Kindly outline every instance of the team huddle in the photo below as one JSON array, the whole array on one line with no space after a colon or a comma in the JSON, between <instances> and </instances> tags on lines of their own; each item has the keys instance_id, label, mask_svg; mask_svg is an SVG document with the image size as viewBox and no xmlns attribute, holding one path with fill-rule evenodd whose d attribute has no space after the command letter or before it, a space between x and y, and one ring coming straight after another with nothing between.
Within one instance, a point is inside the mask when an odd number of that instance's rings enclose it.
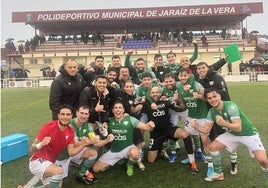
<instances>
[{"instance_id":1,"label":"team huddle","mask_svg":"<svg viewBox=\"0 0 268 188\"><path fill-rule=\"evenodd\" d=\"M29 164L29 168L34 177L24 185L17 186L20 188L28 188L33 187L41 180L44 187L57 188L62 187L62 180L67 177L70 164L78 165L80 169L76 176L77 180L87 185L97 182L95 174L119 163L126 164L126 173L129 177L134 175L134 165L138 165L139 170L145 170L145 166L142 161L144 157L150 163L154 163L159 155L163 157L170 163L174 163L177 157L176 150L179 146L178 139L182 139L186 153L185 158L181 163L189 164L189 171L193 174L198 173L198 166L195 160L199 159L208 165L205 181L224 180L224 174L221 165L221 158L220 151L225 148L229 151L231 160L230 173L234 176L238 171L236 162L237 158L236 149L240 143L247 146L251 156L256 158L259 163L264 174L268 177L268 161L264 147L258 134L258 130L241 110L238 105L231 101L224 78L217 71L227 62L225 57L210 66L204 62L193 65L198 53L198 44L194 41L194 52L191 58L184 56L180 58L180 62L176 63L176 54L171 51L167 55L167 63L163 65L163 58L161 54L155 54L152 68L148 69L144 58L138 58L133 66L130 61L132 50L126 55L124 66L121 64L120 57L115 54L112 58L112 65L106 69L104 65L104 57L96 56L95 61L85 67L80 67L75 59L69 58L60 68L60 74L52 83L50 91L49 102L53 120L42 126L30 149L32 153ZM149 132L150 140L144 154L145 131Z\"/></svg>"}]
</instances>

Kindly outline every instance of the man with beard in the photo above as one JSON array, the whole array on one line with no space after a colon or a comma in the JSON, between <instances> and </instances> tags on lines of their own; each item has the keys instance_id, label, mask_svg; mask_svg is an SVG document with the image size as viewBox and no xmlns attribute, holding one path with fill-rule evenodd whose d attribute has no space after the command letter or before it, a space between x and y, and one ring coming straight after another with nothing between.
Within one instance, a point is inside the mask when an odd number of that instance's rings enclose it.
<instances>
[{"instance_id":1,"label":"man with beard","mask_svg":"<svg viewBox=\"0 0 268 188\"><path fill-rule=\"evenodd\" d=\"M171 108L183 108L186 106L180 102L176 98L176 103L172 103L160 100L162 93L160 87L153 87L150 91L150 95L155 104L151 104L147 99L143 107L142 111L147 114L148 120L154 122L155 126L154 130L150 134L150 143L148 152L147 156L148 162L152 163L156 160L158 151L161 150L163 142L167 139L171 139L175 141L180 138L183 139L184 143L190 163L190 166L192 174L196 174L198 171L197 165L195 162L193 151L193 146L192 141L189 134L183 129L178 127L173 127L170 121L169 110Z\"/></svg>"},{"instance_id":2,"label":"man with beard","mask_svg":"<svg viewBox=\"0 0 268 188\"><path fill-rule=\"evenodd\" d=\"M29 168L34 176L26 185L22 186L18 186L18 188L29 188L35 185L40 179L45 186L49 184L50 188L54 188L58 187L59 182L54 183L50 182L51 176L57 175L61 175L64 173L63 168L55 164L56 159L65 148L67 148L68 154L71 156L73 156L80 152L83 148L89 144L89 138L82 138L80 146L75 146L73 129L68 125L72 117L72 108L68 106L60 106L58 113L58 120L54 120L42 126L36 138L31 146L30 150L32 153L29 164Z\"/></svg>"},{"instance_id":3,"label":"man with beard","mask_svg":"<svg viewBox=\"0 0 268 188\"><path fill-rule=\"evenodd\" d=\"M84 86L84 82L83 78L78 72L78 65L76 61L76 60L71 58L66 61L60 68L60 70L59 70L61 74L54 79L51 85L49 100L49 106L52 112L52 118L53 120L57 120L58 116L59 107L64 104L69 105L73 108L77 108L77 105L80 94L82 91Z\"/></svg>"},{"instance_id":4,"label":"man with beard","mask_svg":"<svg viewBox=\"0 0 268 188\"><path fill-rule=\"evenodd\" d=\"M114 135L114 139L109 150L100 157L93 167L94 172L98 172L103 171L109 167L114 165L120 160L125 158L128 159L127 168L126 174L131 177L134 173L133 166L139 158L139 151L138 147L134 146L133 141L134 129L136 128L141 129L147 131L151 131L154 127L154 123L150 121L146 124L139 121L135 118L131 116L124 116L125 111L122 101L116 101L113 106L112 112L114 116L109 119L108 132Z\"/></svg>"},{"instance_id":5,"label":"man with beard","mask_svg":"<svg viewBox=\"0 0 268 188\"><path fill-rule=\"evenodd\" d=\"M97 179L92 172L91 168L95 162L97 158L98 153L97 148L101 147L107 144L113 140L113 136L109 134L105 140L99 140L99 136L95 135L93 128L89 125L88 120L90 114L88 106L79 106L76 112L76 117L70 120L70 126L74 129L75 137L75 145L81 145L83 137L89 137L89 145L83 149L77 154L73 156L70 156L67 151L67 148L63 151L57 159L56 164L64 169L64 173L61 175L53 176L50 181L54 183L60 181L64 178L68 176L69 164L71 162L77 165L81 165L80 170L76 175L76 179L81 182L87 185L94 183L98 180Z\"/></svg>"},{"instance_id":6,"label":"man with beard","mask_svg":"<svg viewBox=\"0 0 268 188\"><path fill-rule=\"evenodd\" d=\"M100 75L95 79L93 87L86 87L81 93L79 100L79 105L82 106L89 106L91 114L88 121L89 121L95 130L96 127L96 121L100 122L101 123L106 123L108 119L109 115L109 104L112 104L110 94L107 88L107 79L104 75Z\"/></svg>"},{"instance_id":7,"label":"man with beard","mask_svg":"<svg viewBox=\"0 0 268 188\"><path fill-rule=\"evenodd\" d=\"M85 73L84 72L84 76L83 74L86 84L86 86L92 86L92 83L98 75L104 75L105 73L104 59L103 56L96 56L95 59L95 61L91 63L89 67Z\"/></svg>"},{"instance_id":8,"label":"man with beard","mask_svg":"<svg viewBox=\"0 0 268 188\"><path fill-rule=\"evenodd\" d=\"M205 181L211 181L224 180L224 176L221 164L221 158L220 151L225 148L230 152L232 152L241 144L245 145L248 149L251 157L255 157L260 165L263 172L267 181L268 173L268 161L265 149L260 138L259 133L257 129L240 108L238 105L231 101L222 101L220 93L215 88L211 88L205 91L205 96L212 107L210 109L204 126L199 126L197 122L193 119L191 123L194 128L202 133L206 134L209 133L215 122L224 129L228 130L219 136L212 142L209 145L209 150L211 154L215 172L209 176L205 178Z\"/></svg>"},{"instance_id":9,"label":"man with beard","mask_svg":"<svg viewBox=\"0 0 268 188\"><path fill-rule=\"evenodd\" d=\"M197 67L197 73L199 77L198 77L197 81L204 87L205 91L211 88L212 87L216 89L220 93L222 101L229 101L231 100L229 94L227 85L223 77L217 72L210 69L207 63L203 62L199 62L196 67ZM226 130L224 129L215 122L213 127L211 129L209 136L212 141L216 139L216 137L225 132ZM233 175L237 174L238 170L237 169L237 156L236 151L234 151L230 153L231 163L231 168L230 173ZM208 162L208 171L207 176L210 176L213 172L213 166L212 161L210 165ZM209 108L211 107L208 103Z\"/></svg>"}]
</instances>

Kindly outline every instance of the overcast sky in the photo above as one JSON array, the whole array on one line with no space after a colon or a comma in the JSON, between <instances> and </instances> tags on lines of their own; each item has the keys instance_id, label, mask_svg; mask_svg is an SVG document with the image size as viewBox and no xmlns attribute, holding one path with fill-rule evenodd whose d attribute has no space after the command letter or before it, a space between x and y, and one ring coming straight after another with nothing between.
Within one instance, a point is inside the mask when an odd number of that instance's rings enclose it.
<instances>
[{"instance_id":1,"label":"overcast sky","mask_svg":"<svg viewBox=\"0 0 268 188\"><path fill-rule=\"evenodd\" d=\"M126 8L149 7L160 7L171 6L194 5L232 3L255 2L263 2L264 12L263 14L254 14L245 21L243 25L247 25L248 31L257 30L262 34L268 34L268 20L267 22L268 14L268 0L205 0L200 1L194 0L160 0L156 1L150 0L87 0L1 0L1 44L3 44L7 38L14 38L15 42L19 40L24 40L32 38L34 35L34 30L31 26L20 23L12 23L12 12L28 11L65 10L78 10L91 9Z\"/></svg>"}]
</instances>

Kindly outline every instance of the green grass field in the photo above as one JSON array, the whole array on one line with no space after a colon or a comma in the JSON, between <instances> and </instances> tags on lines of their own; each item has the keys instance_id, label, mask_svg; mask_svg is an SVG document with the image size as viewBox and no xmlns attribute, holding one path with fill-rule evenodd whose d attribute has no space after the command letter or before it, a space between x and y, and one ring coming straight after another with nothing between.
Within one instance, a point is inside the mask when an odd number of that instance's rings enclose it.
<instances>
[{"instance_id":1,"label":"green grass field","mask_svg":"<svg viewBox=\"0 0 268 188\"><path fill-rule=\"evenodd\" d=\"M180 164L180 160L184 159L186 155L183 147L178 152L178 157L175 163L171 163L159 157L155 164L149 164L145 162L146 170L142 172L136 167L134 176L128 177L125 173L125 166L116 166L107 170L97 175L99 182L89 187L107 188L114 187L130 187L136 188L140 187L151 188L149 187L160 188L164 187L173 188L201 188L205 187L218 188L232 188L236 187L251 188L264 188L265 181L261 170L257 162L249 156L248 150L243 146L239 146L238 151L238 174L234 176L229 175L230 158L226 151L222 152L222 159L223 169L225 173L225 180L220 182L205 182L203 179L206 173L206 165L199 161L199 172L196 176L191 174L187 165ZM9 89L1 90L1 135L5 136L16 133L23 133L29 136L29 145L32 143L40 127L51 119L51 113L48 107L48 101L49 89ZM268 148L268 93L268 83L260 83L234 84L228 83L232 100L239 104L244 111L253 122L260 132L260 136L267 150ZM19 184L25 184L32 176L28 168L29 156L1 165L1 188L15 188ZM64 188L81 188L86 186L75 181L75 173L79 170L71 167L69 173L69 177L64 180ZM181 140L179 145L183 146Z\"/></svg>"}]
</instances>

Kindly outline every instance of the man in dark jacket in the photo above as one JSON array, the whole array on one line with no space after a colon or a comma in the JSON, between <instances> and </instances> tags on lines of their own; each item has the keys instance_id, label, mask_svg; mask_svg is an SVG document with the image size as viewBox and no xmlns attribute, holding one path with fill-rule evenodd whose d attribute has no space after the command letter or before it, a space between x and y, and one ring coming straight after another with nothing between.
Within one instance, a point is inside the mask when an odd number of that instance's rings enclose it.
<instances>
[{"instance_id":1,"label":"man in dark jacket","mask_svg":"<svg viewBox=\"0 0 268 188\"><path fill-rule=\"evenodd\" d=\"M81 92L83 88L83 82L84 84L83 78L78 72L78 65L75 59L70 58L60 67L59 71L61 74L55 78L51 85L50 91L49 102L49 106L52 112L52 119L55 120L57 119L57 112L59 111L59 107L64 104L69 105L74 109L76 109L78 102L79 97Z\"/></svg>"}]
</instances>

